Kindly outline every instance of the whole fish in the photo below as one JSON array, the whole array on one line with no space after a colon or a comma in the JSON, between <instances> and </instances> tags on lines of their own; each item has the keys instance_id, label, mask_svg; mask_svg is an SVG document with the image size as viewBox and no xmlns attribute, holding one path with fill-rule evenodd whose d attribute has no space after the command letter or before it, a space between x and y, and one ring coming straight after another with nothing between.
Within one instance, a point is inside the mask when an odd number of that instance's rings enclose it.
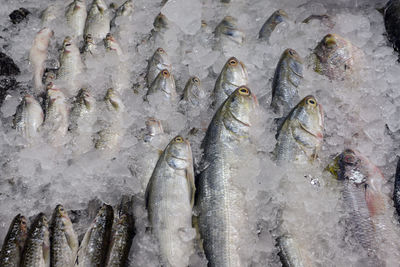
<instances>
[{"instance_id":1,"label":"whole fish","mask_svg":"<svg viewBox=\"0 0 400 267\"><path fill-rule=\"evenodd\" d=\"M194 77L189 78L189 79L186 84L184 90L183 99L193 105L199 105L201 101L205 98L205 92L203 87L199 78L194 76Z\"/></svg>"},{"instance_id":2,"label":"whole fish","mask_svg":"<svg viewBox=\"0 0 400 267\"><path fill-rule=\"evenodd\" d=\"M37 137L39 128L42 124L44 120L44 114L41 106L37 100L31 95L26 95L18 107L14 116L13 122L14 126L19 133L25 138L29 140L33 138Z\"/></svg>"},{"instance_id":3,"label":"whole fish","mask_svg":"<svg viewBox=\"0 0 400 267\"><path fill-rule=\"evenodd\" d=\"M163 70L159 72L159 73L149 88L147 92L146 97L157 92L163 92L164 95L167 99L174 100L178 97L177 96L174 77L173 76L167 69L163 69Z\"/></svg>"},{"instance_id":4,"label":"whole fish","mask_svg":"<svg viewBox=\"0 0 400 267\"><path fill-rule=\"evenodd\" d=\"M51 244L50 252L51 266L54 267L73 267L75 263L76 258L79 244L78 242L78 238L73 228L73 226L67 212L62 205L57 205L53 213L53 216L51 224L51 238L50 236Z\"/></svg>"},{"instance_id":5,"label":"whole fish","mask_svg":"<svg viewBox=\"0 0 400 267\"><path fill-rule=\"evenodd\" d=\"M45 105L45 121L44 125L46 129L46 133L49 135L49 140L52 144L57 146L62 144L66 141L64 140L68 130L69 120L69 109L66 97L65 96L62 91L54 87L53 83L49 83L47 91Z\"/></svg>"},{"instance_id":6,"label":"whole fish","mask_svg":"<svg viewBox=\"0 0 400 267\"><path fill-rule=\"evenodd\" d=\"M96 216L93 222L85 234L78 251L78 256L76 262L75 267L101 267L105 266L105 262L109 245L111 231L114 215L112 207L106 204L103 204Z\"/></svg>"},{"instance_id":7,"label":"whole fish","mask_svg":"<svg viewBox=\"0 0 400 267\"><path fill-rule=\"evenodd\" d=\"M18 214L13 220L10 225L8 232L4 240L2 248L0 254L0 266L5 267L20 267L20 262L22 255L23 250L27 236L27 222L25 217L20 214Z\"/></svg>"},{"instance_id":8,"label":"whole fish","mask_svg":"<svg viewBox=\"0 0 400 267\"><path fill-rule=\"evenodd\" d=\"M263 25L259 33L259 39L267 41L269 44L269 40L272 33L275 29L277 25L287 20L288 19L288 15L287 14L284 10L280 9L278 10L277 10L273 13L272 14Z\"/></svg>"},{"instance_id":9,"label":"whole fish","mask_svg":"<svg viewBox=\"0 0 400 267\"><path fill-rule=\"evenodd\" d=\"M283 53L276 67L272 85L272 97L271 106L275 113L281 116L286 116L295 105L299 102L298 87L300 83L303 78L303 62L299 54L295 50L291 49L286 49Z\"/></svg>"},{"instance_id":10,"label":"whole fish","mask_svg":"<svg viewBox=\"0 0 400 267\"><path fill-rule=\"evenodd\" d=\"M336 34L327 34L317 46L311 56L312 64L315 72L326 76L332 80L340 80L352 78L352 77L358 70L362 56L361 50L355 46L351 44L351 42Z\"/></svg>"},{"instance_id":11,"label":"whole fish","mask_svg":"<svg viewBox=\"0 0 400 267\"><path fill-rule=\"evenodd\" d=\"M53 35L53 31L48 28L44 28L38 32L34 39L32 47L30 51L29 58L30 63L33 65L33 73L34 71L33 78L35 88L39 94L44 90L42 80L45 68L45 62L47 58L48 47L50 39Z\"/></svg>"},{"instance_id":12,"label":"whole fish","mask_svg":"<svg viewBox=\"0 0 400 267\"><path fill-rule=\"evenodd\" d=\"M40 213L35 220L30 229L25 245L24 249L21 263L21 267L50 267L50 243L49 236L48 221L46 217L43 213Z\"/></svg>"},{"instance_id":13,"label":"whole fish","mask_svg":"<svg viewBox=\"0 0 400 267\"><path fill-rule=\"evenodd\" d=\"M176 136L167 146L159 159L151 177L146 190L146 204L153 233L159 242L160 250L161 266L185 267L189 265L189 257L192 252L194 243L186 241L180 236L188 232L192 229L192 209L195 189L194 182L194 175L192 153L189 142L180 136Z\"/></svg>"},{"instance_id":14,"label":"whole fish","mask_svg":"<svg viewBox=\"0 0 400 267\"><path fill-rule=\"evenodd\" d=\"M230 57L225 64L215 84L213 95L214 100L213 105L215 108L219 108L219 107L238 87L243 85L247 85L248 81L248 76L246 66L240 61L234 57Z\"/></svg>"},{"instance_id":15,"label":"whole fish","mask_svg":"<svg viewBox=\"0 0 400 267\"><path fill-rule=\"evenodd\" d=\"M235 90L217 111L209 126L202 145L204 151L203 162L206 167L200 174L198 181L196 203L199 213L198 223L201 237L203 241L203 246L209 267L244 266L238 254L239 245L241 240L238 232L247 226L243 223L247 220L245 209L241 204L246 200L243 193L234 183L235 170L234 165L240 163L240 151L247 146L251 121L256 105L256 98L247 87L241 86Z\"/></svg>"},{"instance_id":16,"label":"whole fish","mask_svg":"<svg viewBox=\"0 0 400 267\"><path fill-rule=\"evenodd\" d=\"M172 67L171 62L167 53L163 48L158 48L153 55L149 62L147 69L147 76L146 74L147 84L150 86L159 73L164 69L166 69L170 72L172 71Z\"/></svg>"},{"instance_id":17,"label":"whole fish","mask_svg":"<svg viewBox=\"0 0 400 267\"><path fill-rule=\"evenodd\" d=\"M400 1L398 0L391 0L389 1L388 1L384 9L384 22L387 34L389 40L393 45L394 49L399 52L400 46Z\"/></svg>"},{"instance_id":18,"label":"whole fish","mask_svg":"<svg viewBox=\"0 0 400 267\"><path fill-rule=\"evenodd\" d=\"M72 36L77 37L82 36L84 31L87 14L86 1L84 0L73 0L73 2L72 3L68 5L65 15L67 22L67 23L72 30L73 32Z\"/></svg>"},{"instance_id":19,"label":"whole fish","mask_svg":"<svg viewBox=\"0 0 400 267\"><path fill-rule=\"evenodd\" d=\"M122 50L120 46L111 33L108 33L106 36L106 38L104 40L105 47L107 51L114 51L118 56L122 56L123 54Z\"/></svg>"},{"instance_id":20,"label":"whole fish","mask_svg":"<svg viewBox=\"0 0 400 267\"><path fill-rule=\"evenodd\" d=\"M306 163L315 159L322 145L323 137L323 111L321 106L313 96L309 95L302 99L292 110L287 116L284 122L278 130L277 137L277 142L274 153L278 164L285 162Z\"/></svg>"},{"instance_id":21,"label":"whole fish","mask_svg":"<svg viewBox=\"0 0 400 267\"><path fill-rule=\"evenodd\" d=\"M226 16L218 25L216 28L214 33L217 38L223 38L231 41L235 43L240 45L244 42L245 38L245 34L242 30L238 28L237 23L237 19L231 16Z\"/></svg>"},{"instance_id":22,"label":"whole fish","mask_svg":"<svg viewBox=\"0 0 400 267\"><path fill-rule=\"evenodd\" d=\"M84 35L91 34L92 38L96 40L103 40L110 31L110 15L107 6L103 0L94 0L92 4L89 12L87 18L84 31Z\"/></svg>"}]
</instances>

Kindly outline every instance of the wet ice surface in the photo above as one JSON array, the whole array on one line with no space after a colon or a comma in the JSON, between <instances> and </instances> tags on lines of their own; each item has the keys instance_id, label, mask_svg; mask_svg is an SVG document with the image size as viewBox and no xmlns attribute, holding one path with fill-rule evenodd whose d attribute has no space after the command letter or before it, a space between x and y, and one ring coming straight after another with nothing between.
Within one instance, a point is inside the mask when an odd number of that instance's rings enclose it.
<instances>
[{"instance_id":1,"label":"wet ice surface","mask_svg":"<svg viewBox=\"0 0 400 267\"><path fill-rule=\"evenodd\" d=\"M117 18L112 31L124 54L121 58L112 53L106 53L100 44L98 57L86 60L87 71L79 77L83 87L87 85L98 101L102 101L107 89L112 86L118 74L117 66L123 62L129 82L121 92L125 108L123 116L122 137L117 150L109 153L94 150L82 155L75 155L68 144L54 148L42 139L30 146L11 128L13 115L21 97L27 92L33 93L32 69L28 61L29 51L35 35L41 28L39 14L49 5L49 1L5 1L0 8L0 24L2 28L0 42L3 51L14 59L21 71L18 77L22 90L9 93L1 108L0 141L0 162L2 169L0 176L0 241L4 238L10 222L18 212L30 217L43 210L49 215L57 204L62 203L67 209L78 210L85 209L89 201L95 198L116 205L122 194L134 194L137 198L135 209L137 233L130 252L131 266L154 266L158 265L156 241L149 233L143 197L146 186L160 152L174 135L181 134L190 140L197 166L201 157L200 143L214 112L208 109L212 100L208 97L200 107L189 109L183 114L177 104L168 104L160 94L151 95L148 102L142 101L146 91L144 75L146 71L147 61L158 47L165 48L171 60L178 93L181 94L188 78L194 75L200 78L209 96L219 73L228 58L234 56L246 64L249 75L249 87L262 103L259 116L252 129L253 146L248 148L235 181L245 192L251 234L245 238L239 253L252 266L280 266L275 240L281 220L290 228L298 230L297 234L317 266L361 266L366 254L352 238L345 234L343 222L346 218L340 198L340 188L335 180L321 171L332 156L348 146L357 149L381 169L387 181L385 191L389 196L392 191L396 155L399 151L398 141L400 97L398 89L400 69L396 55L384 36L383 18L375 8L381 5L365 1L250 1L232 0L230 4L223 4L215 0L168 1L163 8L160 1L134 0L135 10L131 16ZM325 134L320 159L313 167L276 167L270 156L275 144L272 112L269 108L272 77L281 53L287 48L295 49L304 59L327 32L340 34L362 50L365 54L360 73L353 81L331 81L309 69L304 71L304 79L299 87L300 97L313 93L323 107L325 115ZM237 17L239 26L246 35L244 45L214 40L213 30L226 15ZM287 12L292 21L278 25L270 39L270 44L256 40L261 25L279 7ZM71 32L65 27L65 17L59 16L52 24L55 34L49 47L49 65L54 67L63 38ZM145 143L145 121L151 117L161 120L165 133ZM170 28L164 33L157 33L150 38L154 18L162 9L170 18ZM28 20L13 26L7 15L21 6L31 11ZM312 14L331 16L332 24L314 20L306 24L300 22ZM191 255L191 266L206 266L206 261L199 252ZM388 249L387 264L398 262L399 256ZM62 9L68 4L64 1L50 1ZM100 103L97 117L103 120L104 108ZM82 235L85 227L80 226L77 231ZM94 125L94 135L99 129L100 125ZM182 21L179 14L188 15Z\"/></svg>"}]
</instances>

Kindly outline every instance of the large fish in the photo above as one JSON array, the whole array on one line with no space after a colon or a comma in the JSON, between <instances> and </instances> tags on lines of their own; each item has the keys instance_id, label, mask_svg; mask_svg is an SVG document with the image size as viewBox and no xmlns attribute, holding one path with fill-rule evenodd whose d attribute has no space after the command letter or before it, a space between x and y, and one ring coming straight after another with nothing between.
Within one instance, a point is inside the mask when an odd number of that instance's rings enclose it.
<instances>
[{"instance_id":1,"label":"large fish","mask_svg":"<svg viewBox=\"0 0 400 267\"><path fill-rule=\"evenodd\" d=\"M196 204L199 211L198 223L206 257L210 267L245 266L238 255L238 250L241 238L238 232L246 227L245 221L247 221L245 209L242 204L245 200L243 192L234 184L235 170L235 164L240 164L240 152L248 143L249 132L251 125L251 120L256 104L256 98L247 87L241 86L235 90L217 111L208 128L203 144L204 152L203 162L206 167L201 173L198 180Z\"/></svg>"},{"instance_id":2,"label":"large fish","mask_svg":"<svg viewBox=\"0 0 400 267\"><path fill-rule=\"evenodd\" d=\"M9 229L4 241L0 254L0 266L5 267L19 267L20 265L21 258L27 235L27 222L25 217L20 214L18 214L13 220L10 225Z\"/></svg>"},{"instance_id":3,"label":"large fish","mask_svg":"<svg viewBox=\"0 0 400 267\"><path fill-rule=\"evenodd\" d=\"M168 145L160 157L155 168L148 184L146 192L147 206L150 221L154 235L159 240L161 264L163 266L186 267L189 263L189 257L193 249L193 242L185 242L181 236L190 232L192 228L192 209L195 189L194 184L194 175L192 153L189 142L180 136L176 136Z\"/></svg>"}]
</instances>

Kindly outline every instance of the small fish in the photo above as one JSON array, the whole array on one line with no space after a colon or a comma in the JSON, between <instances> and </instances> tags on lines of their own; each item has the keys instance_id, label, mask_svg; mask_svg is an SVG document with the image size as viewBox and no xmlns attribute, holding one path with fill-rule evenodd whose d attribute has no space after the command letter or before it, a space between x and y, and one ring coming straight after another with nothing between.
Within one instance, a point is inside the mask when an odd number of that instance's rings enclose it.
<instances>
[{"instance_id":1,"label":"small fish","mask_svg":"<svg viewBox=\"0 0 400 267\"><path fill-rule=\"evenodd\" d=\"M13 220L10 225L8 232L4 240L2 248L0 254L0 266L5 267L19 267L23 251L27 236L27 222L25 217L20 214L18 214Z\"/></svg>"},{"instance_id":2,"label":"small fish","mask_svg":"<svg viewBox=\"0 0 400 267\"><path fill-rule=\"evenodd\" d=\"M39 128L43 123L44 119L44 114L41 106L37 100L31 95L26 95L18 107L14 116L13 123L16 130L26 139L30 140L38 136L38 132Z\"/></svg>"},{"instance_id":3,"label":"small fish","mask_svg":"<svg viewBox=\"0 0 400 267\"><path fill-rule=\"evenodd\" d=\"M276 67L272 85L272 97L271 106L275 113L281 116L286 116L290 111L299 101L298 88L303 77L303 62L300 56L295 50L291 49L286 49L283 53Z\"/></svg>"},{"instance_id":4,"label":"small fish","mask_svg":"<svg viewBox=\"0 0 400 267\"><path fill-rule=\"evenodd\" d=\"M167 69L170 73L172 71L172 67L171 62L167 53L163 48L158 48L153 55L149 62L147 69L147 76L146 74L147 83L150 87L151 84L157 76L163 69Z\"/></svg>"},{"instance_id":5,"label":"small fish","mask_svg":"<svg viewBox=\"0 0 400 267\"><path fill-rule=\"evenodd\" d=\"M108 33L105 39L104 40L105 47L107 51L114 51L118 56L122 56L123 54L122 50L120 46L111 33Z\"/></svg>"},{"instance_id":6,"label":"small fish","mask_svg":"<svg viewBox=\"0 0 400 267\"><path fill-rule=\"evenodd\" d=\"M400 18L400 1L398 0L391 0L386 3L386 5L384 8L384 21L385 27L389 41L391 42L394 48L397 52L400 50Z\"/></svg>"},{"instance_id":7,"label":"small fish","mask_svg":"<svg viewBox=\"0 0 400 267\"><path fill-rule=\"evenodd\" d=\"M235 43L240 45L244 43L245 38L245 34L242 30L238 28L237 23L237 19L231 16L226 16L218 25L216 28L214 33L217 38L224 38L234 42Z\"/></svg>"},{"instance_id":8,"label":"small fish","mask_svg":"<svg viewBox=\"0 0 400 267\"><path fill-rule=\"evenodd\" d=\"M95 56L98 54L97 47L91 35L92 34L89 34L85 36L84 40L84 44L81 50L82 56L85 61L89 56Z\"/></svg>"},{"instance_id":9,"label":"small fish","mask_svg":"<svg viewBox=\"0 0 400 267\"><path fill-rule=\"evenodd\" d=\"M73 32L72 36L77 37L82 36L84 31L87 14L86 1L84 0L73 0L73 2L72 3L68 5L65 15L67 22L67 23L72 30Z\"/></svg>"},{"instance_id":10,"label":"small fish","mask_svg":"<svg viewBox=\"0 0 400 267\"><path fill-rule=\"evenodd\" d=\"M158 75L153 82L149 88L147 92L146 96L153 94L157 92L163 92L164 95L167 99L174 100L178 97L177 96L174 77L173 76L167 69L162 69L164 70L160 71Z\"/></svg>"},{"instance_id":11,"label":"small fish","mask_svg":"<svg viewBox=\"0 0 400 267\"><path fill-rule=\"evenodd\" d=\"M94 0L89 11L86 21L84 32L84 36L90 34L94 40L103 40L110 31L110 15L107 6L103 0Z\"/></svg>"},{"instance_id":12,"label":"small fish","mask_svg":"<svg viewBox=\"0 0 400 267\"><path fill-rule=\"evenodd\" d=\"M105 266L106 257L109 245L111 232L114 215L113 208L107 204L103 204L96 216L93 222L85 234L78 251L78 256L74 267L101 267Z\"/></svg>"},{"instance_id":13,"label":"small fish","mask_svg":"<svg viewBox=\"0 0 400 267\"><path fill-rule=\"evenodd\" d=\"M54 35L53 31L48 28L44 28L39 31L35 37L33 44L30 51L29 58L30 63L33 65L33 70L34 74L33 75L34 85L37 93L41 93L44 88L42 81L43 76L45 68L45 62L47 58L48 51L48 47L50 40L50 38Z\"/></svg>"},{"instance_id":14,"label":"small fish","mask_svg":"<svg viewBox=\"0 0 400 267\"><path fill-rule=\"evenodd\" d=\"M215 84L213 95L214 100L213 105L215 108L219 108L220 105L239 87L243 85L247 85L248 81L248 76L246 66L240 61L236 57L231 57L225 64Z\"/></svg>"},{"instance_id":15,"label":"small fish","mask_svg":"<svg viewBox=\"0 0 400 267\"><path fill-rule=\"evenodd\" d=\"M287 14L284 10L280 9L278 10L277 10L273 13L272 14L263 25L259 33L259 39L267 41L269 44L269 40L272 33L275 29L277 25L287 20L288 19L288 15Z\"/></svg>"},{"instance_id":16,"label":"small fish","mask_svg":"<svg viewBox=\"0 0 400 267\"><path fill-rule=\"evenodd\" d=\"M323 137L323 112L322 107L313 96L309 95L302 99L292 110L287 116L284 122L278 130L277 137L277 142L274 153L278 164L285 162L307 163L315 159L322 145Z\"/></svg>"},{"instance_id":17,"label":"small fish","mask_svg":"<svg viewBox=\"0 0 400 267\"><path fill-rule=\"evenodd\" d=\"M183 99L188 102L195 106L199 105L201 101L205 98L205 92L203 87L199 78L194 76L194 77L189 78L184 89Z\"/></svg>"},{"instance_id":18,"label":"small fish","mask_svg":"<svg viewBox=\"0 0 400 267\"><path fill-rule=\"evenodd\" d=\"M50 236L51 244L50 252L51 266L54 267L73 267L75 263L76 258L79 244L78 242L78 238L73 228L73 226L67 212L62 205L57 205L53 213L53 216L51 224L51 238Z\"/></svg>"},{"instance_id":19,"label":"small fish","mask_svg":"<svg viewBox=\"0 0 400 267\"><path fill-rule=\"evenodd\" d=\"M25 245L24 249L21 263L20 267L50 267L50 245L49 234L48 221L46 217L42 212L36 218L30 229Z\"/></svg>"},{"instance_id":20,"label":"small fish","mask_svg":"<svg viewBox=\"0 0 400 267\"><path fill-rule=\"evenodd\" d=\"M189 257L193 250L193 241L185 242L180 236L192 229L192 209L195 191L192 152L189 142L180 136L176 136L167 146L159 159L151 177L146 190L146 204L153 233L159 242L161 263L162 266L185 267L189 265Z\"/></svg>"}]
</instances>

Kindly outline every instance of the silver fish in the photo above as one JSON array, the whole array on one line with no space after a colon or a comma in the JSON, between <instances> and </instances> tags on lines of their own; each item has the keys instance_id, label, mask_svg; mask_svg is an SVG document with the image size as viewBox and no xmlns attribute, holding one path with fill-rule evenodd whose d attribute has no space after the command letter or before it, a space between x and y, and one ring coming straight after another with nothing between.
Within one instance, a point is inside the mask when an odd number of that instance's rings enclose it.
<instances>
[{"instance_id":1,"label":"silver fish","mask_svg":"<svg viewBox=\"0 0 400 267\"><path fill-rule=\"evenodd\" d=\"M163 92L163 93L167 99L174 100L178 97L177 96L174 77L173 76L167 69L162 69L164 70L160 71L158 75L149 88L147 92L146 96L153 94L157 92Z\"/></svg>"},{"instance_id":2,"label":"silver fish","mask_svg":"<svg viewBox=\"0 0 400 267\"><path fill-rule=\"evenodd\" d=\"M72 36L77 37L82 36L84 31L87 14L86 1L84 0L73 0L73 2L72 3L68 5L65 15L66 19L67 19L67 23L72 30L73 32Z\"/></svg>"},{"instance_id":3,"label":"silver fish","mask_svg":"<svg viewBox=\"0 0 400 267\"><path fill-rule=\"evenodd\" d=\"M94 0L89 11L86 22L84 32L85 36L89 34L96 40L103 40L110 31L110 15L107 6L103 0Z\"/></svg>"},{"instance_id":4,"label":"silver fish","mask_svg":"<svg viewBox=\"0 0 400 267\"><path fill-rule=\"evenodd\" d=\"M231 16L226 16L218 25L215 30L215 36L218 38L223 38L231 41L237 44L243 44L244 40L245 40L245 36L244 32L240 29L238 28L237 23L237 19Z\"/></svg>"},{"instance_id":5,"label":"silver fish","mask_svg":"<svg viewBox=\"0 0 400 267\"><path fill-rule=\"evenodd\" d=\"M167 53L163 48L158 48L153 55L149 62L147 69L147 76L146 74L147 84L150 86L159 73L164 69L166 69L170 72L172 71L172 67L171 62Z\"/></svg>"},{"instance_id":6,"label":"silver fish","mask_svg":"<svg viewBox=\"0 0 400 267\"><path fill-rule=\"evenodd\" d=\"M25 138L29 140L38 136L38 132L39 128L43 123L44 119L44 114L40 104L34 97L30 95L26 95L20 104L17 108L16 113L14 116L13 124L17 131L22 134Z\"/></svg>"},{"instance_id":7,"label":"silver fish","mask_svg":"<svg viewBox=\"0 0 400 267\"><path fill-rule=\"evenodd\" d=\"M275 29L277 25L283 22L288 19L288 15L287 14L284 10L280 9L272 13L272 14L263 25L259 33L259 39L269 42L270 37L272 33Z\"/></svg>"},{"instance_id":8,"label":"silver fish","mask_svg":"<svg viewBox=\"0 0 400 267\"><path fill-rule=\"evenodd\" d=\"M187 82L184 89L184 93L183 98L184 100L189 102L193 105L199 105L201 101L205 98L205 92L200 80L198 77L191 77Z\"/></svg>"}]
</instances>

